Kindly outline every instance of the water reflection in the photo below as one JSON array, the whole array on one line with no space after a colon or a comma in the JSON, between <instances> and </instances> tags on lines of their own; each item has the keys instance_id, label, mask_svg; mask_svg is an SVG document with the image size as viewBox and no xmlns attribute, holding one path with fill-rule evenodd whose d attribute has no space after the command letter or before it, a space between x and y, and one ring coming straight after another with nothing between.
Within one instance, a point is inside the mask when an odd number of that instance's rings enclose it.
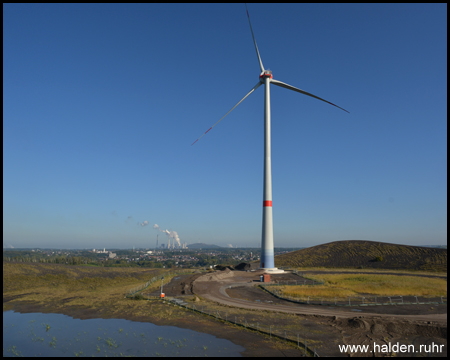
<instances>
[{"instance_id":1,"label":"water reflection","mask_svg":"<svg viewBox=\"0 0 450 360\"><path fill-rule=\"evenodd\" d=\"M159 326L149 323L136 322L120 319L96 319L82 320L59 314L28 313L24 314L6 310L3 314L3 356L140 356L241 356L240 352L246 350L242 347L234 344L228 340L216 338L215 336L172 326Z\"/></svg>"}]
</instances>

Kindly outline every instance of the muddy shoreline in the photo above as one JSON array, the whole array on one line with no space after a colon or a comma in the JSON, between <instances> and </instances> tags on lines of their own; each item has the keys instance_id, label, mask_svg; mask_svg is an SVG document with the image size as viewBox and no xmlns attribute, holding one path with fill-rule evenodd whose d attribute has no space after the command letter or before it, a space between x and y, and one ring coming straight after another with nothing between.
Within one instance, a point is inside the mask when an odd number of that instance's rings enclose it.
<instances>
[{"instance_id":1,"label":"muddy shoreline","mask_svg":"<svg viewBox=\"0 0 450 360\"><path fill-rule=\"evenodd\" d=\"M57 309L50 304L46 306L39 304L25 302L21 303L11 301L3 304L3 311L10 310L22 313L58 313L82 320L99 318L106 319L116 318L140 322L145 322L152 323L159 326L175 326L181 328L188 329L213 335L230 341L245 348L241 355L247 357L259 357L302 356L303 350L298 350L279 341L270 340L254 332L241 330L241 329L212 320L204 316L195 315L195 320L190 316L182 316L191 314L181 309L187 314L180 313L176 318L170 319L162 319L150 316L145 317L137 316L127 312L120 314L109 314L107 309L103 308L92 309L79 306L80 307L69 306ZM166 304L167 308L174 306Z\"/></svg>"}]
</instances>

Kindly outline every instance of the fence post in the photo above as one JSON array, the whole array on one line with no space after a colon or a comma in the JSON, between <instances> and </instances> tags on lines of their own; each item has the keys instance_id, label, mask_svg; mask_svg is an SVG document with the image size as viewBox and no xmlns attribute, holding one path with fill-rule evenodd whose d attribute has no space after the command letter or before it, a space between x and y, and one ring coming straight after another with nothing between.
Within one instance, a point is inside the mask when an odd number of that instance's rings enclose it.
<instances>
[{"instance_id":1,"label":"fence post","mask_svg":"<svg viewBox=\"0 0 450 360\"><path fill-rule=\"evenodd\" d=\"M321 297L321 305L323 305L323 297Z\"/></svg>"},{"instance_id":2,"label":"fence post","mask_svg":"<svg viewBox=\"0 0 450 360\"><path fill-rule=\"evenodd\" d=\"M272 325L270 325L269 329L270 339L271 337L271 329Z\"/></svg>"},{"instance_id":3,"label":"fence post","mask_svg":"<svg viewBox=\"0 0 450 360\"><path fill-rule=\"evenodd\" d=\"M441 302L443 305L443 296L441 296Z\"/></svg>"},{"instance_id":4,"label":"fence post","mask_svg":"<svg viewBox=\"0 0 450 360\"><path fill-rule=\"evenodd\" d=\"M362 304L364 304L364 301L365 297L362 297Z\"/></svg>"},{"instance_id":5,"label":"fence post","mask_svg":"<svg viewBox=\"0 0 450 360\"><path fill-rule=\"evenodd\" d=\"M307 302L309 305L309 299L310 297L308 296Z\"/></svg>"},{"instance_id":6,"label":"fence post","mask_svg":"<svg viewBox=\"0 0 450 360\"><path fill-rule=\"evenodd\" d=\"M305 337L305 357L307 354L307 341Z\"/></svg>"},{"instance_id":7,"label":"fence post","mask_svg":"<svg viewBox=\"0 0 450 360\"><path fill-rule=\"evenodd\" d=\"M335 298L335 305L337 305L336 296Z\"/></svg>"},{"instance_id":8,"label":"fence post","mask_svg":"<svg viewBox=\"0 0 450 360\"><path fill-rule=\"evenodd\" d=\"M284 330L284 339L286 342L286 330Z\"/></svg>"},{"instance_id":9,"label":"fence post","mask_svg":"<svg viewBox=\"0 0 450 360\"><path fill-rule=\"evenodd\" d=\"M388 297L391 305L392 305L392 301L391 297Z\"/></svg>"},{"instance_id":10,"label":"fence post","mask_svg":"<svg viewBox=\"0 0 450 360\"><path fill-rule=\"evenodd\" d=\"M416 300L416 304L418 304L418 298L419 297L415 296Z\"/></svg>"},{"instance_id":11,"label":"fence post","mask_svg":"<svg viewBox=\"0 0 450 360\"><path fill-rule=\"evenodd\" d=\"M349 299L349 306L351 306L350 296Z\"/></svg>"},{"instance_id":12,"label":"fence post","mask_svg":"<svg viewBox=\"0 0 450 360\"><path fill-rule=\"evenodd\" d=\"M375 304L377 304L377 297L375 295Z\"/></svg>"},{"instance_id":13,"label":"fence post","mask_svg":"<svg viewBox=\"0 0 450 360\"><path fill-rule=\"evenodd\" d=\"M259 331L259 322L257 322L257 331Z\"/></svg>"},{"instance_id":14,"label":"fence post","mask_svg":"<svg viewBox=\"0 0 450 360\"><path fill-rule=\"evenodd\" d=\"M299 348L299 334L297 334L297 344Z\"/></svg>"}]
</instances>

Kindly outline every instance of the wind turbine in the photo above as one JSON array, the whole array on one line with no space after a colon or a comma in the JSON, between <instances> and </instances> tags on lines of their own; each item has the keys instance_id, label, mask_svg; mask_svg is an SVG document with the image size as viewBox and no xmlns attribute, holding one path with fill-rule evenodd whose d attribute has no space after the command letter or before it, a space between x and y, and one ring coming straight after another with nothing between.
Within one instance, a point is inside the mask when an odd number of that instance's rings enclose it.
<instances>
[{"instance_id":1,"label":"wind turbine","mask_svg":"<svg viewBox=\"0 0 450 360\"><path fill-rule=\"evenodd\" d=\"M247 6L245 4L251 32L259 64L261 72L259 76L259 81L241 100L218 121L211 127L192 144L193 145L229 114L233 110L261 85L265 84L264 119L264 176L263 207L261 257L260 268L267 273L281 273L284 271L274 267L274 261L273 227L272 204L272 187L271 164L271 144L270 89L270 84L272 84L307 95L332 105L347 112L348 111L328 101L310 93L280 81L273 79L272 71L264 69L252 28Z\"/></svg>"}]
</instances>

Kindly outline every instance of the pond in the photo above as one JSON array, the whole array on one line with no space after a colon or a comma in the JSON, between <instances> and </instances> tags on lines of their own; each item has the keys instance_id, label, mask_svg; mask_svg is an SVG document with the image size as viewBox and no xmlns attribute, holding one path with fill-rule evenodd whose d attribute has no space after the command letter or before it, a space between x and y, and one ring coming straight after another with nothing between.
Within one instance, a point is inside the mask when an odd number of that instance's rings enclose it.
<instances>
[{"instance_id":1,"label":"pond","mask_svg":"<svg viewBox=\"0 0 450 360\"><path fill-rule=\"evenodd\" d=\"M121 319L94 319L82 320L59 314L29 313L20 313L6 310L3 314L3 356L93 356L196 356L222 356L230 357L241 356L240 352L246 350L242 346L236 345L228 340L218 338L212 335L172 326L158 326L151 323L137 322Z\"/></svg>"}]
</instances>

